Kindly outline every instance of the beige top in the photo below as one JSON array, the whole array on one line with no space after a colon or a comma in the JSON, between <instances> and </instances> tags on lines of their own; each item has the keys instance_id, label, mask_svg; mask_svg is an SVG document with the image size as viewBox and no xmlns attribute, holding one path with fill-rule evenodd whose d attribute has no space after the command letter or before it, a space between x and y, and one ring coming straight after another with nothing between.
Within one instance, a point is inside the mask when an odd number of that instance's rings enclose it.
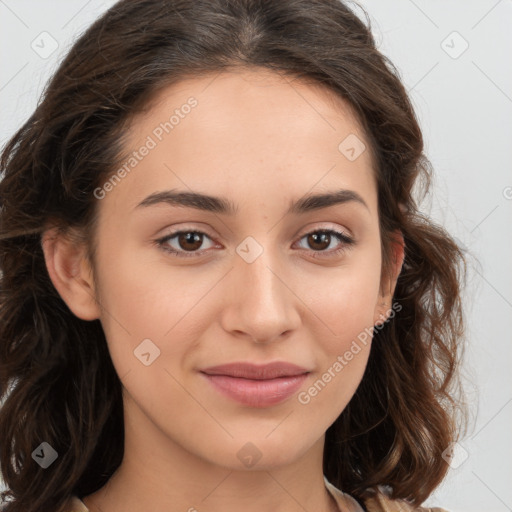
<instances>
[{"instance_id":1,"label":"beige top","mask_svg":"<svg viewBox=\"0 0 512 512\"><path fill-rule=\"evenodd\" d=\"M89 510L85 505L78 497L74 496L70 499L70 503L69 512L89 512Z\"/></svg>"},{"instance_id":2,"label":"beige top","mask_svg":"<svg viewBox=\"0 0 512 512\"><path fill-rule=\"evenodd\" d=\"M388 498L383 493L379 493L364 502L368 512L449 512L440 508L415 508L406 502L401 500L392 500ZM334 498L341 512L365 512L354 498L342 492L333 485L324 477L325 484L328 491ZM69 512L91 512L78 497L74 496L71 499Z\"/></svg>"},{"instance_id":3,"label":"beige top","mask_svg":"<svg viewBox=\"0 0 512 512\"><path fill-rule=\"evenodd\" d=\"M339 507L341 512L365 512L356 501L348 495L342 492L335 487L324 477L325 484L327 489L334 498ZM69 512L89 512L89 510L83 502L78 497L72 496Z\"/></svg>"}]
</instances>

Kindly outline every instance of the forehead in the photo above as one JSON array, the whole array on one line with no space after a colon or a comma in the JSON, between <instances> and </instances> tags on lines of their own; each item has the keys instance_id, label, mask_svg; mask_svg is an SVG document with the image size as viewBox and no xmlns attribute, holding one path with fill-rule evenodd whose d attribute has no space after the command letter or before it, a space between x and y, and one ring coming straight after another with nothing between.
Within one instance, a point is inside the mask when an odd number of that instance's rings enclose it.
<instances>
[{"instance_id":1,"label":"forehead","mask_svg":"<svg viewBox=\"0 0 512 512\"><path fill-rule=\"evenodd\" d=\"M349 188L370 189L374 186L372 157L369 145L351 106L332 91L315 83L307 83L294 77L265 70L236 70L186 79L163 89L153 98L145 112L134 117L128 127L124 146L126 150L120 163L126 163L132 154L145 146L152 148L133 167L115 192L123 191L130 196L132 205L145 194L164 188L189 188L206 190L207 186L222 195L242 195L266 184L268 188L279 188L282 194L288 191L296 197L315 187L319 190L342 186ZM355 159L344 150L353 145L357 152L362 151Z\"/></svg>"},{"instance_id":2,"label":"forehead","mask_svg":"<svg viewBox=\"0 0 512 512\"><path fill-rule=\"evenodd\" d=\"M261 68L253 69L240 68L214 74L210 73L184 79L159 91L148 103L145 115L136 116L131 123L133 128L139 127L147 131L149 124L159 117L165 120L177 109L186 104L187 100L192 96L198 101L198 112L204 125L213 121L214 125L249 122L256 128L264 127L270 132L274 123L269 126L268 122L273 119L296 121L288 126L294 133L309 126L310 130L319 133L331 131L335 132L344 127L363 132L354 110L349 103L331 89L312 80L306 80L290 75ZM143 135L136 130L132 130L134 136Z\"/></svg>"},{"instance_id":3,"label":"forehead","mask_svg":"<svg viewBox=\"0 0 512 512\"><path fill-rule=\"evenodd\" d=\"M331 89L311 80L307 82L303 79L262 68L237 68L219 73L210 73L195 77L189 77L162 89L148 101L145 113L134 117L128 127L127 146L131 148L144 141L148 134L153 134L156 139L177 139L184 130L193 129L198 137L207 130L209 137L226 140L225 134L229 136L227 142L249 136L260 138L266 135L270 139L287 139L290 144L295 137L297 141L323 139L332 145L351 133L357 134L361 139L365 139L365 134L351 105ZM192 110L188 105L192 100L197 104Z\"/></svg>"}]
</instances>

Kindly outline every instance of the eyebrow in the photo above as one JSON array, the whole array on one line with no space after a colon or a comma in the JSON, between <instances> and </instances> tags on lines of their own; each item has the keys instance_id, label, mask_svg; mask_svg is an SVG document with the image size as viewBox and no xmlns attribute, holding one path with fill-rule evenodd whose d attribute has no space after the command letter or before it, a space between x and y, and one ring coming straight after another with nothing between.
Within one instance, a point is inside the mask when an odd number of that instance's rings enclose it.
<instances>
[{"instance_id":1,"label":"eyebrow","mask_svg":"<svg viewBox=\"0 0 512 512\"><path fill-rule=\"evenodd\" d=\"M220 214L233 215L238 212L238 207L231 201L226 198L212 196L195 192L188 192L171 190L153 193L137 204L135 209L145 207L163 204L193 208L204 211L216 213ZM361 196L356 192L351 190L341 189L336 191L312 195L306 195L295 202L291 202L286 215L293 214L297 215L329 207L334 205L350 203L359 203L369 210L368 206Z\"/></svg>"}]
</instances>

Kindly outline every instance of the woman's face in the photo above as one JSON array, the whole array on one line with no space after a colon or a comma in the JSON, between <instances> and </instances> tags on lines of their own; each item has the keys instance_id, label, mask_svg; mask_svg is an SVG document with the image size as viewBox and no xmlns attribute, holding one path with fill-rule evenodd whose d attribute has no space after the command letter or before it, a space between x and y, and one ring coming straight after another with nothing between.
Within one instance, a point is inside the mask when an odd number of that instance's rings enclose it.
<instances>
[{"instance_id":1,"label":"woman's face","mask_svg":"<svg viewBox=\"0 0 512 512\"><path fill-rule=\"evenodd\" d=\"M100 198L95 272L101 321L115 367L124 387L125 412L130 428L146 437L154 433L162 440L212 463L231 468L270 467L295 461L318 443L352 397L362 377L370 349L369 331L389 308L389 296L381 297L381 253L376 188L367 141L347 106L322 89L263 71L241 71L190 79L163 91L148 113L134 119L128 132L126 167L95 194ZM261 365L276 362L291 363L303 370L252 375L219 369L217 377L205 375L212 367L234 363Z\"/></svg>"}]
</instances>

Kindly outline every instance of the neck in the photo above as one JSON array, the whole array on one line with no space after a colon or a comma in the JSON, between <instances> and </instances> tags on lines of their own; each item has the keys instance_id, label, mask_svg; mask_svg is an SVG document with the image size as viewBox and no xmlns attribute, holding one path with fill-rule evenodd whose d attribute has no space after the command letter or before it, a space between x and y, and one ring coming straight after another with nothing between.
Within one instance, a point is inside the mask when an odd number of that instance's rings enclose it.
<instances>
[{"instance_id":1,"label":"neck","mask_svg":"<svg viewBox=\"0 0 512 512\"><path fill-rule=\"evenodd\" d=\"M292 462L256 469L235 469L221 466L196 455L174 442L141 413L139 418L134 410L129 413L130 421L125 421L125 449L122 463L104 487L82 500L91 512L137 512L141 510L150 510L154 512L200 512L206 510L210 512L260 512L264 510L273 510L281 512L303 512L308 509L323 512L338 512L338 506L325 486L322 463L325 437L321 438L305 453Z\"/></svg>"}]
</instances>

